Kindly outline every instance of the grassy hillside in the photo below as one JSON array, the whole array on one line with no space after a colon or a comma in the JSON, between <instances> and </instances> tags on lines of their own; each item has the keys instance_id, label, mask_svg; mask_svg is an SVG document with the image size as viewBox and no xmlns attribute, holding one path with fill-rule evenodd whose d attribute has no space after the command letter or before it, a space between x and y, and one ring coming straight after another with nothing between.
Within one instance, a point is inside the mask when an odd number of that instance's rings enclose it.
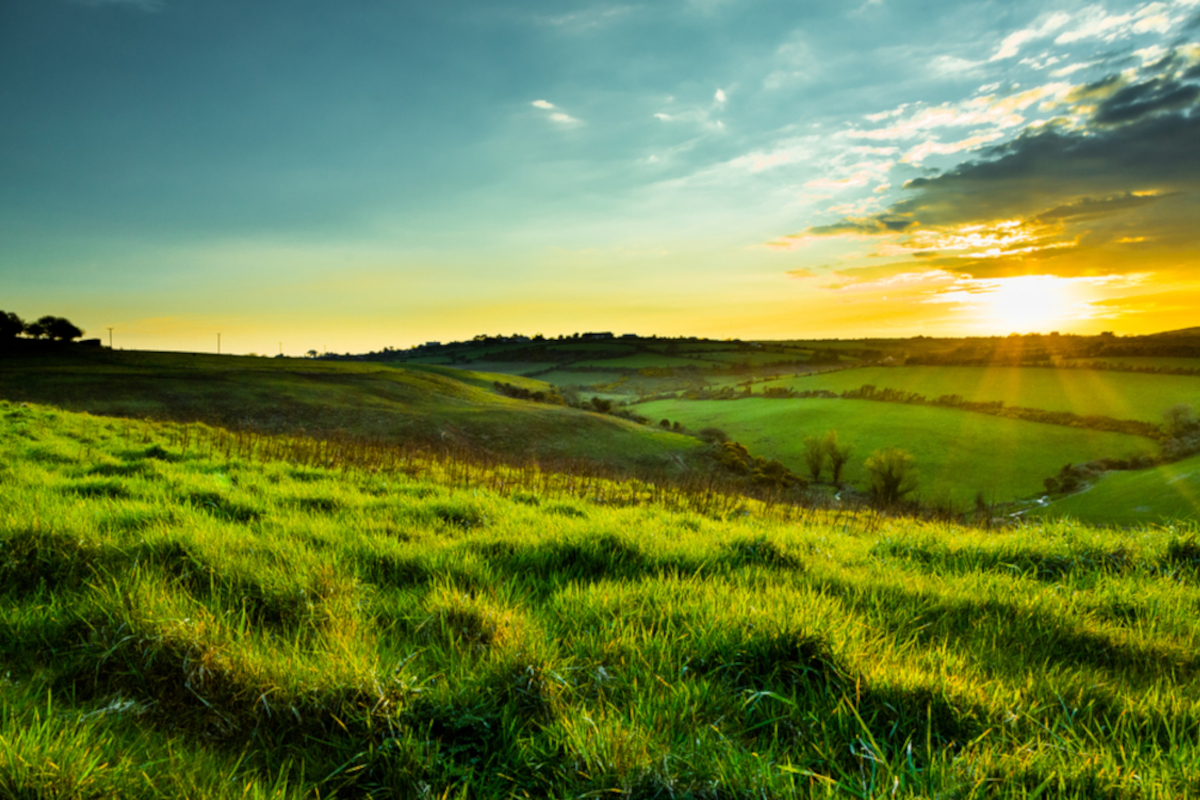
<instances>
[{"instance_id":1,"label":"grassy hillside","mask_svg":"<svg viewBox=\"0 0 1200 800\"><path fill-rule=\"evenodd\" d=\"M873 367L810 375L769 382L763 386L784 385L799 391L825 389L836 392L858 388L865 384L919 393L932 400L943 395L957 394L969 401L1001 401L1008 405L1055 411L1068 411L1083 416L1096 415L1161 423L1163 410L1181 402L1200 407L1200 376L1158 375L1095 370L1006 367L962 367L926 366L922 367Z\"/></svg>"},{"instance_id":2,"label":"grassy hillside","mask_svg":"<svg viewBox=\"0 0 1200 800\"><path fill-rule=\"evenodd\" d=\"M271 432L333 433L391 441L467 447L512 458L529 457L552 461L585 458L620 469L680 469L702 447L694 439L640 426L617 418L499 396L492 389L495 380L535 389L550 389L546 383L508 375L481 373L429 365L386 365L312 360L133 352L63 348L38 354L0 358L0 398L50 403L97 414L199 421Z\"/></svg>"},{"instance_id":3,"label":"grassy hillside","mask_svg":"<svg viewBox=\"0 0 1200 800\"><path fill-rule=\"evenodd\" d=\"M1179 462L1137 472L1110 472L1090 488L1081 493L1062 498L1033 513L1047 517L1068 517L1100 524L1134 525L1200 518L1200 455Z\"/></svg>"},{"instance_id":4,"label":"grassy hillside","mask_svg":"<svg viewBox=\"0 0 1200 800\"><path fill-rule=\"evenodd\" d=\"M694 430L709 426L719 427L757 455L780 460L798 474L806 474L802 438L837 429L842 440L856 448L843 478L854 483L865 483L864 460L876 449L900 446L916 456L922 498L927 501L951 500L961 506L970 503L980 491L988 501L1004 501L1042 491L1043 480L1057 472L1065 463L1156 452L1158 448L1152 439L1007 419L943 408L850 400L748 398L722 401L664 400L636 405L638 412L654 419L667 418Z\"/></svg>"},{"instance_id":5,"label":"grassy hillside","mask_svg":"<svg viewBox=\"0 0 1200 800\"><path fill-rule=\"evenodd\" d=\"M533 472L471 475L449 462L403 462L390 469L319 468L285 441L239 454L233 438L207 428L113 420L0 402L0 796L73 798L528 797L1018 797L1097 798L1196 797L1199 734L1200 552L1194 530L1146 529L1118 536L1067 523L991 533L853 515L785 515L748 503L700 514L684 497L652 497L633 486L554 481Z\"/></svg>"}]
</instances>

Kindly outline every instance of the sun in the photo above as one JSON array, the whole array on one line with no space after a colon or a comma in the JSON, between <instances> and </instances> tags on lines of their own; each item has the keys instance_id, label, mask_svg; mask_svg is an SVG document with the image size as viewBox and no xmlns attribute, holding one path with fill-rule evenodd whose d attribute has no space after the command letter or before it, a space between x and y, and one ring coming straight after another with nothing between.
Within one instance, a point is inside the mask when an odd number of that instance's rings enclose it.
<instances>
[{"instance_id":1,"label":"sun","mask_svg":"<svg viewBox=\"0 0 1200 800\"><path fill-rule=\"evenodd\" d=\"M1077 304L1070 282L1048 276L1024 276L986 281L981 298L982 323L1011 332L1029 332L1042 331L1057 327L1063 321L1068 319Z\"/></svg>"}]
</instances>

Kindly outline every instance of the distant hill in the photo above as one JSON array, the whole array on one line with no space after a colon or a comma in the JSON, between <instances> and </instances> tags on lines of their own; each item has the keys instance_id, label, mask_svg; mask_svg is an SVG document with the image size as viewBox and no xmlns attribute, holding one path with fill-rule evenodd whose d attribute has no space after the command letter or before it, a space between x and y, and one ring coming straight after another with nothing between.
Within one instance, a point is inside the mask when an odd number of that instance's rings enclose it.
<instances>
[{"instance_id":1,"label":"distant hill","mask_svg":"<svg viewBox=\"0 0 1200 800\"><path fill-rule=\"evenodd\" d=\"M502 396L492 388L497 380L534 391L552 389L548 384L517 376L468 371L441 366L396 363L388 365L314 360L130 351L70 347L28 351L0 359L0 398L51 404L73 410L113 416L201 422L271 433L303 433L321 436L337 435L475 451L509 459L532 458L547 463L584 459L619 470L682 470L701 461L697 454L705 446L696 439L607 415Z\"/></svg>"},{"instance_id":2,"label":"distant hill","mask_svg":"<svg viewBox=\"0 0 1200 800\"><path fill-rule=\"evenodd\" d=\"M1146 335L1146 338L1166 337L1200 337L1200 326L1181 329L1150 334Z\"/></svg>"}]
</instances>

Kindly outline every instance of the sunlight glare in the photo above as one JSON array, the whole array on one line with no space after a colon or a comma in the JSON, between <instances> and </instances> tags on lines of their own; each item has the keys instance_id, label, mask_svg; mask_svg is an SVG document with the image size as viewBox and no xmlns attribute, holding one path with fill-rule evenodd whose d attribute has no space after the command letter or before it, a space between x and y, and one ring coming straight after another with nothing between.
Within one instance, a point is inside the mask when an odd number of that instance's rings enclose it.
<instances>
[{"instance_id":1,"label":"sunlight glare","mask_svg":"<svg viewBox=\"0 0 1200 800\"><path fill-rule=\"evenodd\" d=\"M1047 276L1023 276L988 281L988 288L982 297L984 313L989 322L1001 327L1010 332L1023 332L1048 331L1068 319L1075 304L1070 282Z\"/></svg>"}]
</instances>

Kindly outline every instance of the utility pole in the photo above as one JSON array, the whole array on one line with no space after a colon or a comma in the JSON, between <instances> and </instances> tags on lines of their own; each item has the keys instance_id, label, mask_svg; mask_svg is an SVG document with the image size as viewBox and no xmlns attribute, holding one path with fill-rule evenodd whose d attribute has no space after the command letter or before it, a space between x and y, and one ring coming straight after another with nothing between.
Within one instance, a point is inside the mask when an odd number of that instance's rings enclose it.
<instances>
[{"instance_id":1,"label":"utility pole","mask_svg":"<svg viewBox=\"0 0 1200 800\"><path fill-rule=\"evenodd\" d=\"M220 347L221 333L217 333L217 353L219 356L220 352Z\"/></svg>"},{"instance_id":2,"label":"utility pole","mask_svg":"<svg viewBox=\"0 0 1200 800\"><path fill-rule=\"evenodd\" d=\"M107 329L109 333L109 342L110 350L112 350L112 335L113 327L109 326Z\"/></svg>"}]
</instances>

